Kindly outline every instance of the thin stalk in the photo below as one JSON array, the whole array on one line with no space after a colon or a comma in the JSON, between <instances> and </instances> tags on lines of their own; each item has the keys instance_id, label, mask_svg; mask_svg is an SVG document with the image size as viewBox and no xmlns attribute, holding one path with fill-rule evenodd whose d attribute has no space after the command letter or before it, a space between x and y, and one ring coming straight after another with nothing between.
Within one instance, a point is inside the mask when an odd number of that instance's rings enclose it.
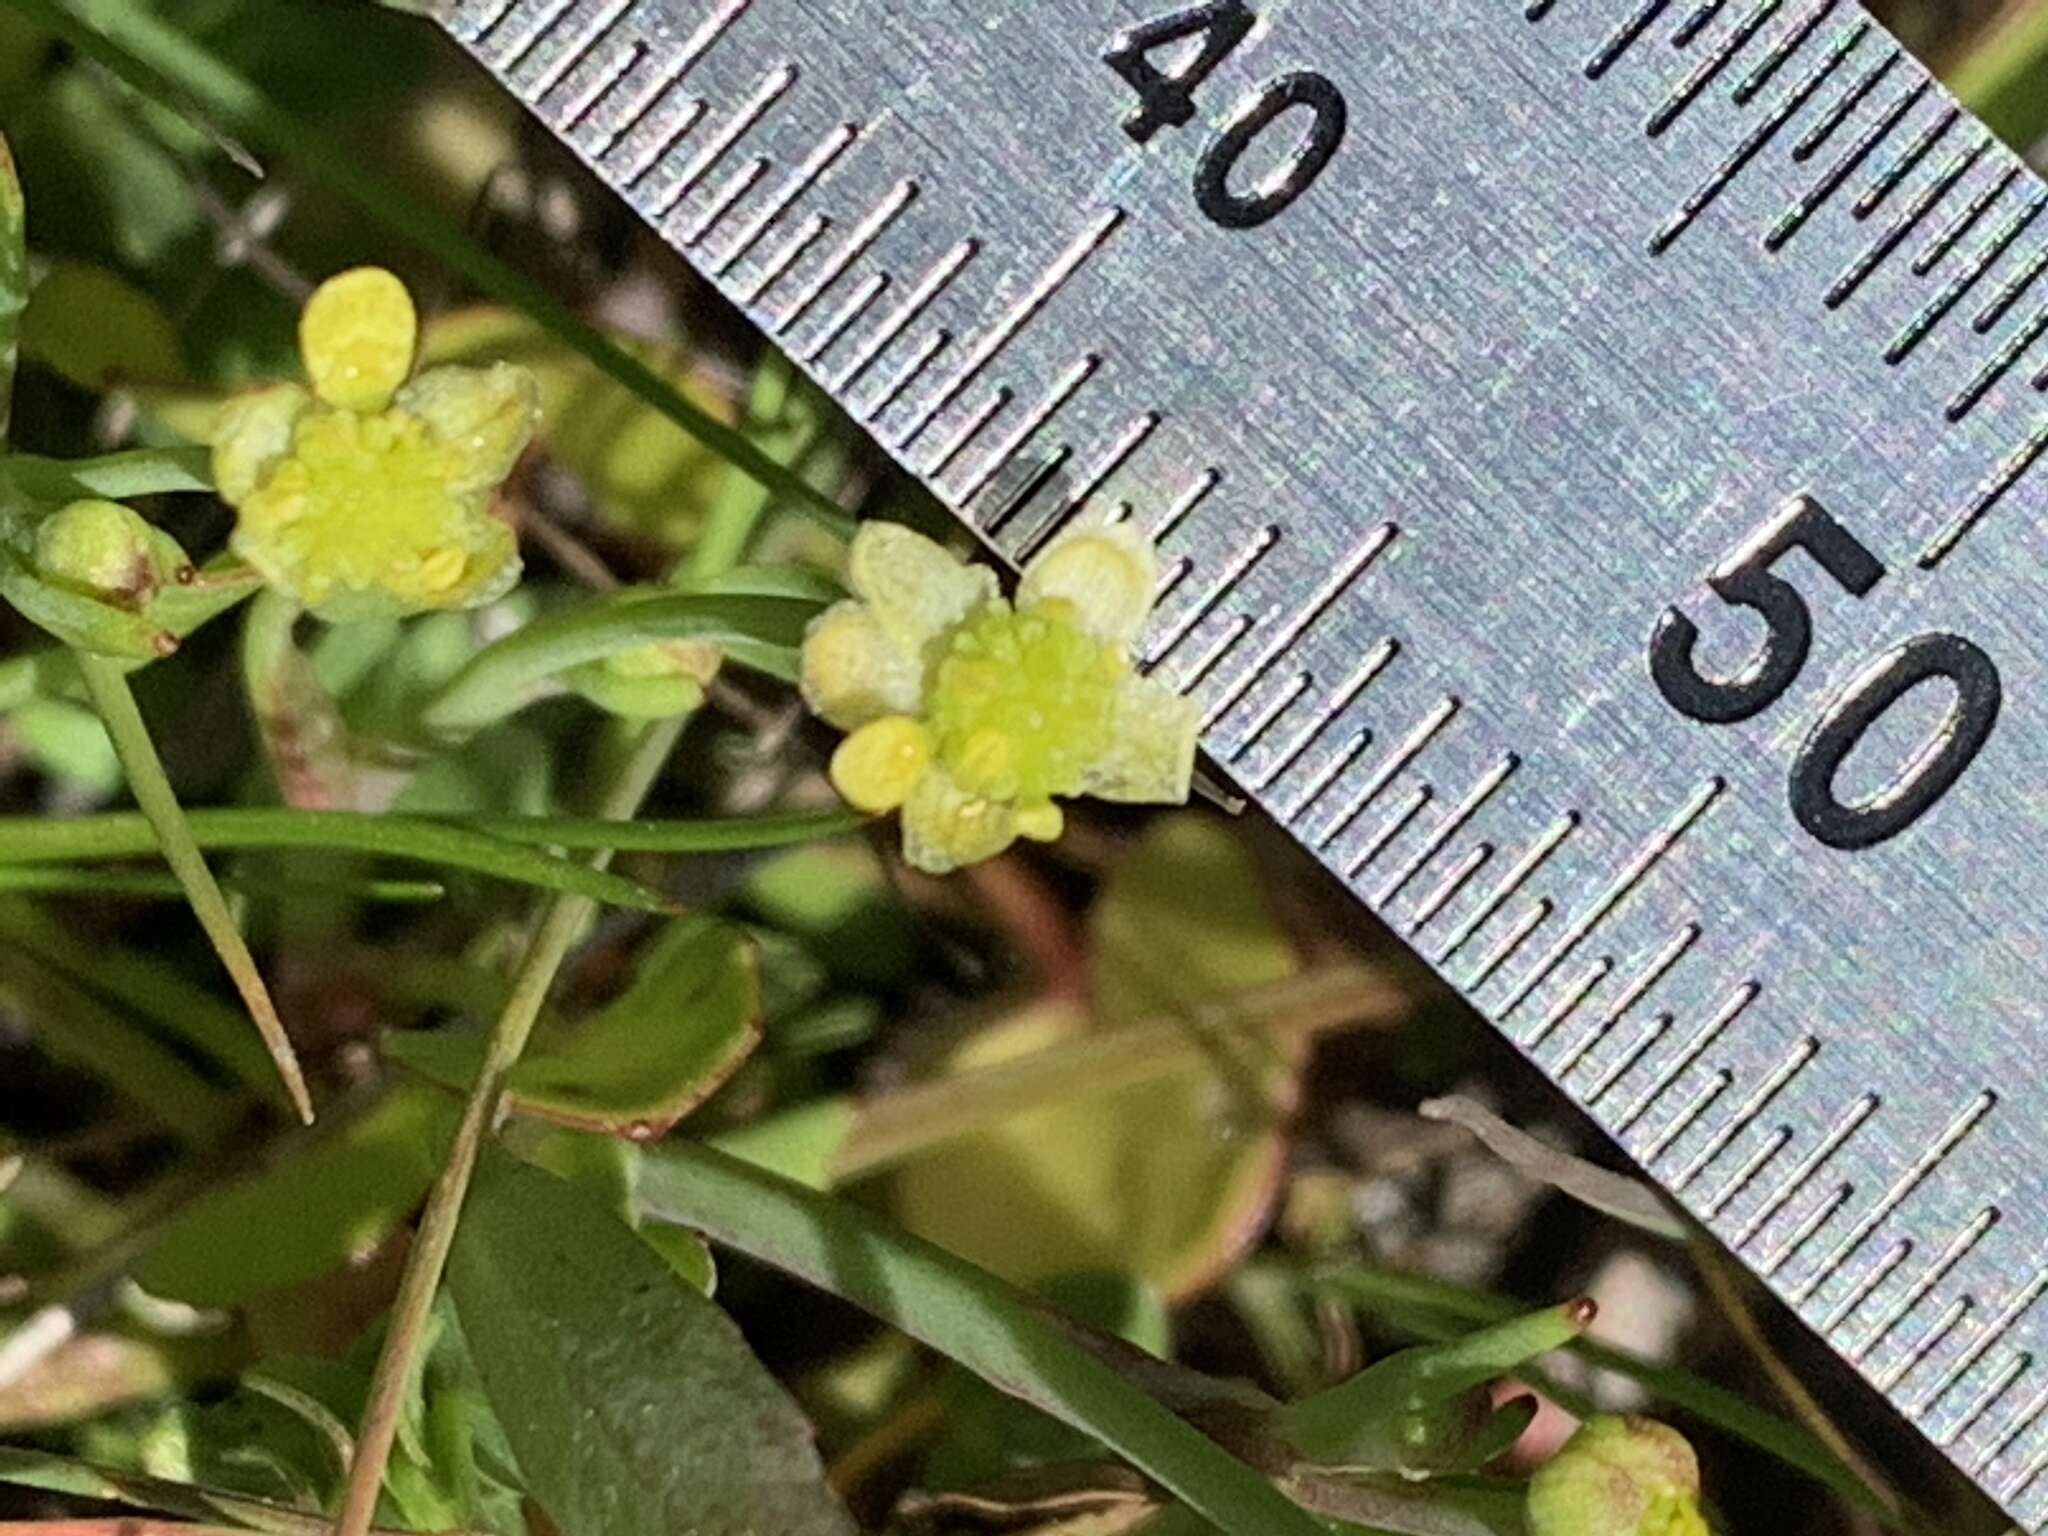
<instances>
[{"instance_id":1,"label":"thin stalk","mask_svg":"<svg viewBox=\"0 0 2048 1536\"><path fill-rule=\"evenodd\" d=\"M125 896L147 899L183 899L185 892L175 876L60 866L0 864L0 894L26 893L96 897ZM372 880L326 883L321 881L278 879L231 873L220 878L224 888L255 895L340 896L377 904L402 905L431 905L446 898L447 886L431 880Z\"/></svg>"},{"instance_id":2,"label":"thin stalk","mask_svg":"<svg viewBox=\"0 0 2048 1536\"><path fill-rule=\"evenodd\" d=\"M44 501L61 502L87 497L121 500L152 494L213 491L210 449L204 447L130 449L87 459L67 460L20 453L8 455L4 469L20 491Z\"/></svg>"},{"instance_id":3,"label":"thin stalk","mask_svg":"<svg viewBox=\"0 0 2048 1536\"><path fill-rule=\"evenodd\" d=\"M223 808L188 810L185 819L198 846L209 850L294 849L367 853L461 869L555 889L579 889L616 905L660 913L674 910L670 901L636 882L539 852L540 847L704 855L778 848L851 834L867 819L841 808L743 817L645 821L623 824L593 818L491 817L446 821L424 816L282 809ZM0 866L80 863L145 856L159 852L149 822L135 813L117 812L69 818L0 817Z\"/></svg>"},{"instance_id":4,"label":"thin stalk","mask_svg":"<svg viewBox=\"0 0 2048 1536\"><path fill-rule=\"evenodd\" d=\"M80 674L101 717L139 807L153 829L161 854L184 888L188 902L233 980L302 1121L313 1122L313 1106L297 1057L254 960L191 833L122 670L111 660L81 651L75 653Z\"/></svg>"},{"instance_id":5,"label":"thin stalk","mask_svg":"<svg viewBox=\"0 0 2048 1536\"><path fill-rule=\"evenodd\" d=\"M564 893L554 898L541 920L504 1010L493 1030L446 1163L428 1199L409 1252L362 1419L335 1536L366 1536L370 1529L409 1383L482 1145L497 1120L510 1073L519 1060L567 953L597 908L589 898ZM679 739L685 719L647 726L603 793L598 813L607 818L626 821L636 812ZM601 849L590 862L601 868L612 855Z\"/></svg>"},{"instance_id":6,"label":"thin stalk","mask_svg":"<svg viewBox=\"0 0 2048 1536\"><path fill-rule=\"evenodd\" d=\"M690 403L655 371L605 336L535 282L476 242L460 227L381 178L365 159L267 98L258 87L192 37L130 0L12 0L16 7L153 99L189 103L203 122L250 140L295 161L404 239L429 252L489 294L527 313L608 375L749 476L841 536L851 533L852 521L830 498L775 461L744 435Z\"/></svg>"}]
</instances>

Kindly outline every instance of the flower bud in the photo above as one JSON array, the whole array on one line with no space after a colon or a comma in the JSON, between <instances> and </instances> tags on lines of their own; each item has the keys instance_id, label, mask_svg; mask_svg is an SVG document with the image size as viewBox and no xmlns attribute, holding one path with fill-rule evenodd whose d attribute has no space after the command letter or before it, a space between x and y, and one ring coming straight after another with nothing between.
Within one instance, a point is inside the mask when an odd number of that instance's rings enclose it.
<instances>
[{"instance_id":1,"label":"flower bud","mask_svg":"<svg viewBox=\"0 0 2048 1536\"><path fill-rule=\"evenodd\" d=\"M41 522L35 534L35 570L46 581L103 602L133 610L144 608L165 585L190 579L191 564L177 541L130 509L112 501L89 499L70 503Z\"/></svg>"},{"instance_id":2,"label":"flower bud","mask_svg":"<svg viewBox=\"0 0 2048 1536\"><path fill-rule=\"evenodd\" d=\"M664 719L690 713L702 705L705 687L716 677L724 658L717 647L703 642L668 641L647 643L571 669L563 678L571 689L601 709L625 719Z\"/></svg>"},{"instance_id":3,"label":"flower bud","mask_svg":"<svg viewBox=\"0 0 2048 1536\"><path fill-rule=\"evenodd\" d=\"M1530 1483L1527 1506L1529 1536L1708 1536L1709 1529L1699 1508L1700 1476L1696 1454L1682 1435L1667 1426L1644 1418L1605 1416L1590 1419L1559 1454L1538 1471Z\"/></svg>"}]
</instances>

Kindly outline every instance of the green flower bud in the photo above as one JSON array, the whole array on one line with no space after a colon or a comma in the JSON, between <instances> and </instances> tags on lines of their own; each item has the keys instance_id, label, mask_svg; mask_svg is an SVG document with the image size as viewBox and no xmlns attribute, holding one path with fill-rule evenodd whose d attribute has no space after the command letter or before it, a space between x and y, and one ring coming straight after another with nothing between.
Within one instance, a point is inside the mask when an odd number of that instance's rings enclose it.
<instances>
[{"instance_id":1,"label":"green flower bud","mask_svg":"<svg viewBox=\"0 0 2048 1536\"><path fill-rule=\"evenodd\" d=\"M690 713L703 704L705 687L714 679L724 659L717 647L700 642L651 642L571 669L563 679L572 690L601 709L625 719L662 719Z\"/></svg>"},{"instance_id":2,"label":"green flower bud","mask_svg":"<svg viewBox=\"0 0 2048 1536\"><path fill-rule=\"evenodd\" d=\"M1699 1506L1700 1476L1696 1454L1682 1435L1667 1426L1647 1419L1606 1416L1589 1419L1563 1450L1536 1473L1529 1486L1527 1509L1530 1536L1710 1536Z\"/></svg>"},{"instance_id":3,"label":"green flower bud","mask_svg":"<svg viewBox=\"0 0 2048 1536\"><path fill-rule=\"evenodd\" d=\"M35 534L34 564L37 574L47 581L86 596L134 611L145 607L165 585L192 580L193 566L176 540L127 507L111 501L90 499L72 502L41 522Z\"/></svg>"}]
</instances>

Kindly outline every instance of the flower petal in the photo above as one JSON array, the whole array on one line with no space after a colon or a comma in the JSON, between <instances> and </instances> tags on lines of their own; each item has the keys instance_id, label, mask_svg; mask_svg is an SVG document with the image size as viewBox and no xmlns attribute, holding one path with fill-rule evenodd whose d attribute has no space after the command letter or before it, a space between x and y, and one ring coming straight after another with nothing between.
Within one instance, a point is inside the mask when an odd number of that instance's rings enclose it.
<instances>
[{"instance_id":1,"label":"flower petal","mask_svg":"<svg viewBox=\"0 0 2048 1536\"><path fill-rule=\"evenodd\" d=\"M914 867L930 874L944 874L1003 852L1017 836L1015 807L1011 804L968 795L941 768L934 766L923 774L902 810L902 828L905 859Z\"/></svg>"},{"instance_id":2,"label":"flower petal","mask_svg":"<svg viewBox=\"0 0 2048 1536\"><path fill-rule=\"evenodd\" d=\"M418 343L418 317L409 292L396 276L383 268L365 267L348 270L322 283L307 302L298 323L301 357L314 390L323 402L339 408L368 413L384 410L412 369Z\"/></svg>"},{"instance_id":3,"label":"flower petal","mask_svg":"<svg viewBox=\"0 0 2048 1536\"><path fill-rule=\"evenodd\" d=\"M529 370L505 362L484 369L452 366L429 369L398 391L396 405L422 420L436 440L455 452L449 488L458 492L492 489L505 481L530 440L540 413L541 393L537 379Z\"/></svg>"},{"instance_id":4,"label":"flower petal","mask_svg":"<svg viewBox=\"0 0 2048 1536\"><path fill-rule=\"evenodd\" d=\"M975 608L998 597L996 572L985 566L965 564L935 542L903 526L879 521L862 524L849 551L849 585L856 594L866 599L877 624L905 651L916 653L932 638Z\"/></svg>"},{"instance_id":5,"label":"flower petal","mask_svg":"<svg viewBox=\"0 0 2048 1536\"><path fill-rule=\"evenodd\" d=\"M920 713L924 669L914 652L897 644L882 628L866 604L844 600L810 623L800 653L800 687L810 710L842 730L852 730L887 715Z\"/></svg>"},{"instance_id":6,"label":"flower petal","mask_svg":"<svg viewBox=\"0 0 2048 1536\"><path fill-rule=\"evenodd\" d=\"M908 716L896 715L873 721L843 739L829 764L831 781L851 806L870 814L881 814L904 805L930 767L932 752L930 737L924 726Z\"/></svg>"},{"instance_id":7,"label":"flower petal","mask_svg":"<svg viewBox=\"0 0 2048 1536\"><path fill-rule=\"evenodd\" d=\"M242 393L229 398L220 409L212 434L212 464L219 495L231 506L240 506L290 451L295 426L314 402L304 387L289 382Z\"/></svg>"},{"instance_id":8,"label":"flower petal","mask_svg":"<svg viewBox=\"0 0 2048 1536\"><path fill-rule=\"evenodd\" d=\"M1072 606L1078 626L1104 642L1126 648L1137 636L1150 613L1159 579L1157 555L1149 538L1129 520L1079 528L1056 539L1024 572L1016 601L1020 610L1048 600L1061 600Z\"/></svg>"},{"instance_id":9,"label":"flower petal","mask_svg":"<svg viewBox=\"0 0 2048 1536\"><path fill-rule=\"evenodd\" d=\"M1114 725L1110 750L1088 765L1085 792L1106 800L1139 803L1183 803L1190 793L1199 718L1193 701L1154 679L1132 676L1119 684L1113 707Z\"/></svg>"}]
</instances>

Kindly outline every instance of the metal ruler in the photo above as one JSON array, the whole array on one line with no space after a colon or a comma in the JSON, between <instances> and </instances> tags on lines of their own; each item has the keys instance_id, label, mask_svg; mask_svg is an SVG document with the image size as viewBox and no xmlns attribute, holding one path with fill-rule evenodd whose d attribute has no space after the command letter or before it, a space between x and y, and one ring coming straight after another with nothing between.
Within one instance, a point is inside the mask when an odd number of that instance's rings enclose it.
<instances>
[{"instance_id":1,"label":"metal ruler","mask_svg":"<svg viewBox=\"0 0 2048 1536\"><path fill-rule=\"evenodd\" d=\"M1170 569L1147 660L1201 702L1211 757L1429 960L2019 1522L2048 1533L2048 592L2039 527L2048 491L2048 191L1849 0L447 0L448 27L630 203L1002 553L1021 558L1086 510L1122 508L1157 533Z\"/></svg>"}]
</instances>

